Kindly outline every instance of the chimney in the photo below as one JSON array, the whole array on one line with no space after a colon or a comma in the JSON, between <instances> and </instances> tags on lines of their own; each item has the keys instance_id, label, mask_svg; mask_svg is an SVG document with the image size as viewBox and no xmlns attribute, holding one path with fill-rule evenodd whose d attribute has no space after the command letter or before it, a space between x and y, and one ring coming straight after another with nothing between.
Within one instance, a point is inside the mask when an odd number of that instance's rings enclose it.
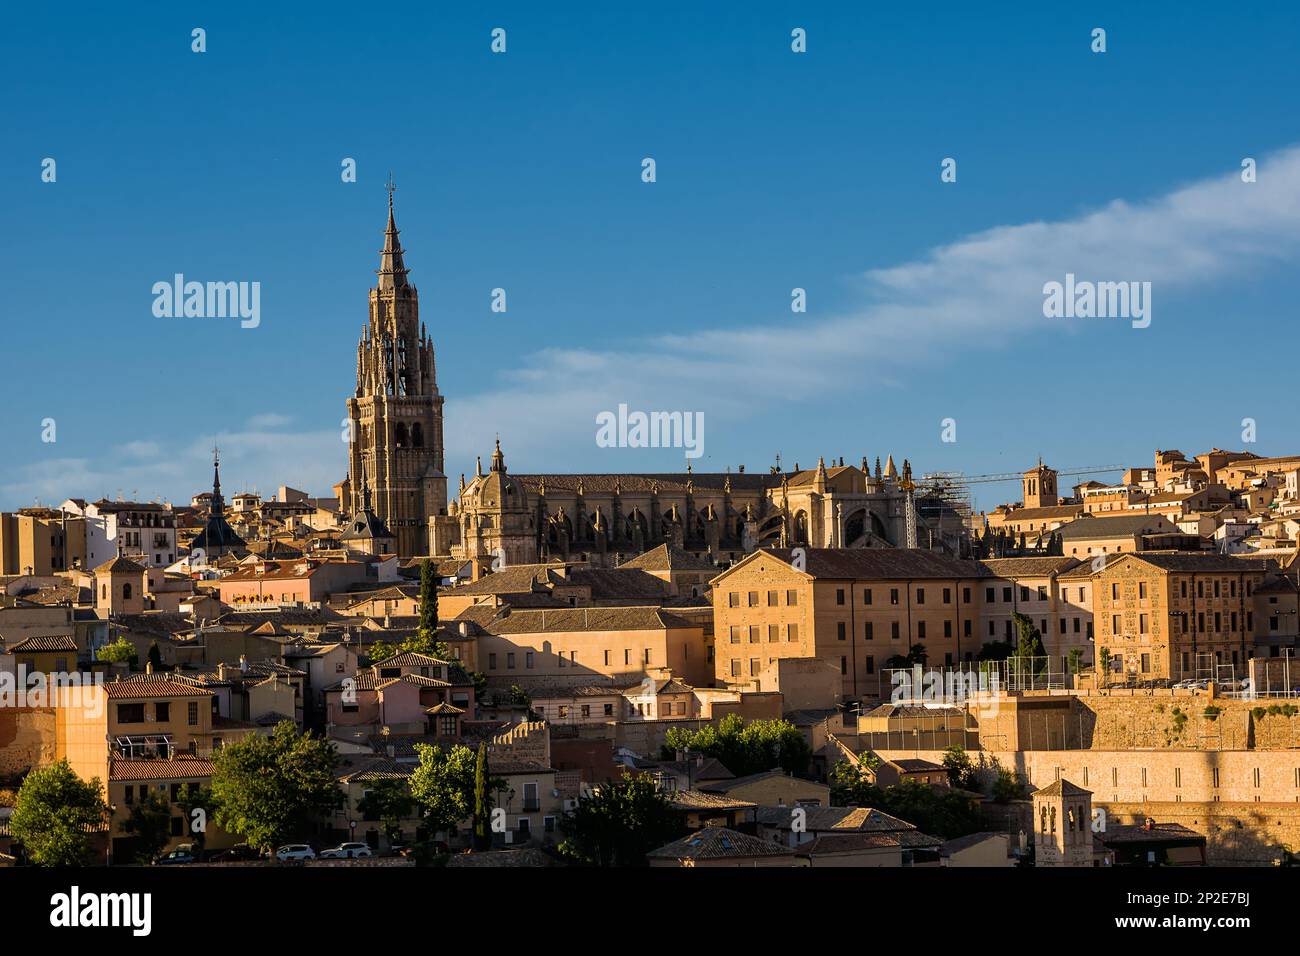
<instances>
[{"instance_id":1,"label":"chimney","mask_svg":"<svg viewBox=\"0 0 1300 956\"><path fill-rule=\"evenodd\" d=\"M153 665L151 661L147 661L146 664L145 673L151 675L153 672Z\"/></svg>"},{"instance_id":2,"label":"chimney","mask_svg":"<svg viewBox=\"0 0 1300 956\"><path fill-rule=\"evenodd\" d=\"M219 681L224 681L226 678L226 664L223 662L219 662L217 669L217 676Z\"/></svg>"},{"instance_id":3,"label":"chimney","mask_svg":"<svg viewBox=\"0 0 1300 956\"><path fill-rule=\"evenodd\" d=\"M239 668L241 673L247 673L248 669L248 661L246 655L241 654L239 658Z\"/></svg>"}]
</instances>

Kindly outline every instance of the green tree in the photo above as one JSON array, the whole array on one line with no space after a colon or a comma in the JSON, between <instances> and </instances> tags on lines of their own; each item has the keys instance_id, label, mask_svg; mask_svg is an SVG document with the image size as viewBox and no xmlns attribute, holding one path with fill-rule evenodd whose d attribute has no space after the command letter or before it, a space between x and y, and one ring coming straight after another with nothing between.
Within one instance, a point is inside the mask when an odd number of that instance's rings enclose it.
<instances>
[{"instance_id":1,"label":"green tree","mask_svg":"<svg viewBox=\"0 0 1300 956\"><path fill-rule=\"evenodd\" d=\"M441 660L450 660L450 651L446 644L435 639L435 635L418 632L402 641L395 643L376 641L369 646L368 652L369 664L376 664L402 653L412 652L435 657Z\"/></svg>"},{"instance_id":2,"label":"green tree","mask_svg":"<svg viewBox=\"0 0 1300 956\"><path fill-rule=\"evenodd\" d=\"M1082 664L1083 650L1077 647L1070 649L1068 656L1068 667L1071 674L1078 675L1082 669Z\"/></svg>"},{"instance_id":3,"label":"green tree","mask_svg":"<svg viewBox=\"0 0 1300 956\"><path fill-rule=\"evenodd\" d=\"M379 821L391 845L400 841L402 821L410 818L415 814L416 802L411 793L408 781L404 779L389 778L376 781L368 792L358 803L357 809L363 819Z\"/></svg>"},{"instance_id":4,"label":"green tree","mask_svg":"<svg viewBox=\"0 0 1300 956\"><path fill-rule=\"evenodd\" d=\"M123 824L124 831L136 836L137 850L135 862L148 865L156 858L169 841L172 815L170 802L165 794L158 791L151 791L132 806L128 819Z\"/></svg>"},{"instance_id":5,"label":"green tree","mask_svg":"<svg viewBox=\"0 0 1300 956\"><path fill-rule=\"evenodd\" d=\"M91 852L90 835L105 825L110 813L103 797L103 784L97 776L87 784L75 774L65 759L27 774L19 791L16 808L10 819L10 834L22 844L30 860L42 866L79 866L88 863Z\"/></svg>"},{"instance_id":6,"label":"green tree","mask_svg":"<svg viewBox=\"0 0 1300 956\"><path fill-rule=\"evenodd\" d=\"M1106 685L1111 670L1112 654L1108 647L1102 647L1098 653L1099 669L1098 677L1102 686Z\"/></svg>"},{"instance_id":7,"label":"green tree","mask_svg":"<svg viewBox=\"0 0 1300 956\"><path fill-rule=\"evenodd\" d=\"M811 756L811 749L804 735L792 724L784 720L754 720L746 724L739 715L729 714L716 724L708 724L696 730L673 728L666 733L664 751L669 758L675 751L689 751L716 758L737 777L779 768L793 774L806 773Z\"/></svg>"},{"instance_id":8,"label":"green tree","mask_svg":"<svg viewBox=\"0 0 1300 956\"><path fill-rule=\"evenodd\" d=\"M953 746L945 750L942 763L947 772L951 786L955 788L974 789L970 785L973 766L970 756L962 746Z\"/></svg>"},{"instance_id":9,"label":"green tree","mask_svg":"<svg viewBox=\"0 0 1300 956\"><path fill-rule=\"evenodd\" d=\"M996 803L1005 803L1015 800L1024 799L1027 795L1027 788L1021 778L1012 770L999 766L995 767L996 775L993 781L991 797Z\"/></svg>"},{"instance_id":10,"label":"green tree","mask_svg":"<svg viewBox=\"0 0 1300 956\"><path fill-rule=\"evenodd\" d=\"M473 821L474 829L474 850L486 850L491 848L490 818L492 806L489 797L489 783L486 744L481 742L477 750L475 768Z\"/></svg>"},{"instance_id":11,"label":"green tree","mask_svg":"<svg viewBox=\"0 0 1300 956\"><path fill-rule=\"evenodd\" d=\"M131 662L138 656L133 644L122 637L118 637L115 641L100 647L96 652L96 658L100 661L112 663L126 663Z\"/></svg>"},{"instance_id":12,"label":"green tree","mask_svg":"<svg viewBox=\"0 0 1300 956\"><path fill-rule=\"evenodd\" d=\"M184 811L186 831L191 838L196 855L201 856L206 846L206 835L208 820L215 818L216 802L210 788L204 787L185 788L176 804Z\"/></svg>"},{"instance_id":13,"label":"green tree","mask_svg":"<svg viewBox=\"0 0 1300 956\"><path fill-rule=\"evenodd\" d=\"M255 849L272 849L291 837L307 833L320 816L338 807L344 798L333 776L339 760L334 745L309 733L299 733L291 721L278 723L270 737L256 734L221 748L214 760L211 789L217 805L216 820L225 830L239 834Z\"/></svg>"},{"instance_id":14,"label":"green tree","mask_svg":"<svg viewBox=\"0 0 1300 956\"><path fill-rule=\"evenodd\" d=\"M833 766L828 774L828 781L831 786L831 804L837 806L855 806L876 807L882 804L884 798L882 789L871 783L863 773L861 767L847 760L840 760Z\"/></svg>"},{"instance_id":15,"label":"green tree","mask_svg":"<svg viewBox=\"0 0 1300 956\"><path fill-rule=\"evenodd\" d=\"M632 776L625 773L619 782L608 782L579 797L577 806L562 817L560 826L565 838L560 847L561 854L577 862L602 867L645 866L647 852L682 836L685 832L684 815L673 808L649 776Z\"/></svg>"},{"instance_id":16,"label":"green tree","mask_svg":"<svg viewBox=\"0 0 1300 956\"><path fill-rule=\"evenodd\" d=\"M1028 617L1018 612L1013 612L1013 620L1017 635L1016 649L1008 658L1009 676L1024 678L1042 673L1046 667L1046 655L1039 631Z\"/></svg>"},{"instance_id":17,"label":"green tree","mask_svg":"<svg viewBox=\"0 0 1300 956\"><path fill-rule=\"evenodd\" d=\"M454 745L448 751L437 745L415 744L420 762L410 778L410 792L423 810L429 826L433 832L446 831L450 835L461 822L471 818L474 812L476 753L464 745Z\"/></svg>"},{"instance_id":18,"label":"green tree","mask_svg":"<svg viewBox=\"0 0 1300 956\"><path fill-rule=\"evenodd\" d=\"M438 610L438 588L436 570L432 560L426 557L421 564L419 599L419 634L431 640L436 640L439 625Z\"/></svg>"}]
</instances>

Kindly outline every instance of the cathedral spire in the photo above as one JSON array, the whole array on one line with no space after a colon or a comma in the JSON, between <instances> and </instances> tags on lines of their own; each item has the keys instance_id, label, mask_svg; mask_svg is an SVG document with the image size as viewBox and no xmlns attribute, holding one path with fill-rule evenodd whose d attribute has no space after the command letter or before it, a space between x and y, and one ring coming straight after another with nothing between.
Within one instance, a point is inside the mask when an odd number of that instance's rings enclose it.
<instances>
[{"instance_id":1,"label":"cathedral spire","mask_svg":"<svg viewBox=\"0 0 1300 956\"><path fill-rule=\"evenodd\" d=\"M215 445L213 450L214 460L214 476L212 496L210 502L210 515L221 515L224 510L224 500L222 496L220 488L219 467L219 450Z\"/></svg>"},{"instance_id":2,"label":"cathedral spire","mask_svg":"<svg viewBox=\"0 0 1300 956\"><path fill-rule=\"evenodd\" d=\"M496 439L495 449L491 459L490 471L495 472L505 473L504 457L500 447L499 434Z\"/></svg>"},{"instance_id":3,"label":"cathedral spire","mask_svg":"<svg viewBox=\"0 0 1300 956\"><path fill-rule=\"evenodd\" d=\"M381 267L377 272L379 278L377 287L381 290L391 290L408 286L407 275L409 270L404 267L403 252L398 237L400 232L396 229L393 207L393 192L396 188L390 173L386 188L388 192L389 212L385 235L384 247L381 251Z\"/></svg>"}]
</instances>

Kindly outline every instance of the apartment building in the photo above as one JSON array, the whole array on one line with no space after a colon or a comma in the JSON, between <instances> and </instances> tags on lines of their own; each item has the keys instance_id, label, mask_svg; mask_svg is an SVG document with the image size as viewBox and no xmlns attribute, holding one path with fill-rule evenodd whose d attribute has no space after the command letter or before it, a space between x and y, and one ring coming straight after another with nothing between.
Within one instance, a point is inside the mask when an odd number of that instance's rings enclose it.
<instances>
[{"instance_id":1,"label":"apartment building","mask_svg":"<svg viewBox=\"0 0 1300 956\"><path fill-rule=\"evenodd\" d=\"M1103 662L1109 657L1109 679L1184 679L1223 675L1216 669L1230 664L1234 675L1243 676L1246 661L1256 653L1256 620L1260 586L1271 577L1269 561L1222 555L1179 552L1151 552L1124 556L1111 560L1092 579L1097 654Z\"/></svg>"},{"instance_id":2,"label":"apartment building","mask_svg":"<svg viewBox=\"0 0 1300 956\"><path fill-rule=\"evenodd\" d=\"M979 629L984 586L993 574L977 562L954 559L933 551L897 549L836 549L798 548L757 551L713 579L715 675L718 685L745 684L777 660L785 658L817 658L833 664L841 674L844 695L853 699L881 695L882 671L893 657L906 656L914 645L922 645L928 663L939 666L974 660L984 640Z\"/></svg>"},{"instance_id":3,"label":"apartment building","mask_svg":"<svg viewBox=\"0 0 1300 956\"><path fill-rule=\"evenodd\" d=\"M1092 663L1092 617L1086 573L1082 580L1062 577L1082 565L1077 559L1064 556L992 559L980 562L994 577L983 583L984 598L981 611L981 637L986 642L1015 642L1014 613L1024 614L1038 629L1053 670L1068 674L1072 652L1077 651L1079 666Z\"/></svg>"}]
</instances>

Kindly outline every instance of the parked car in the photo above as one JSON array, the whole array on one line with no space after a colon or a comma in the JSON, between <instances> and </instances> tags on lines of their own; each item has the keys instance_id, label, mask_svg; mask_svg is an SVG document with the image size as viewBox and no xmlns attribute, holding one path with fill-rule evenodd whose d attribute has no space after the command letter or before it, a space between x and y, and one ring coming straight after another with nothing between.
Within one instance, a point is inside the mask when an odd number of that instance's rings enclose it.
<instances>
[{"instance_id":1,"label":"parked car","mask_svg":"<svg viewBox=\"0 0 1300 956\"><path fill-rule=\"evenodd\" d=\"M344 842L335 847L322 850L319 855L319 859L352 859L373 857L373 852L367 844L359 842Z\"/></svg>"},{"instance_id":2,"label":"parked car","mask_svg":"<svg viewBox=\"0 0 1300 956\"><path fill-rule=\"evenodd\" d=\"M215 862L246 862L258 860L261 856L257 851L246 843L241 843L215 853L210 858Z\"/></svg>"},{"instance_id":3,"label":"parked car","mask_svg":"<svg viewBox=\"0 0 1300 956\"><path fill-rule=\"evenodd\" d=\"M166 865L187 864L195 862L196 858L190 845L185 845L172 850L154 859L154 865Z\"/></svg>"},{"instance_id":4,"label":"parked car","mask_svg":"<svg viewBox=\"0 0 1300 956\"><path fill-rule=\"evenodd\" d=\"M275 852L275 858L280 861L294 861L313 860L317 858L315 851L308 844L288 844L278 848Z\"/></svg>"}]
</instances>

